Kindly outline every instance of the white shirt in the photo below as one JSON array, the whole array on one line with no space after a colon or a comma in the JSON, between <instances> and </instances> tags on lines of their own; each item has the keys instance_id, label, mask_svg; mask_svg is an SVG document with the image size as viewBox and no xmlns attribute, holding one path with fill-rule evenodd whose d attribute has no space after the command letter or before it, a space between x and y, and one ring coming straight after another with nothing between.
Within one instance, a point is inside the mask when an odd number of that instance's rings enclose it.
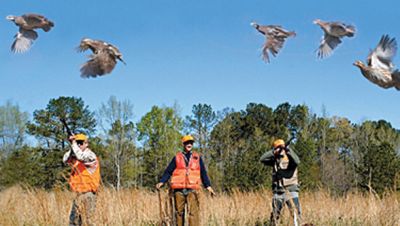
<instances>
[{"instance_id":1,"label":"white shirt","mask_svg":"<svg viewBox=\"0 0 400 226\"><path fill-rule=\"evenodd\" d=\"M80 149L76 142L73 142L71 146L72 150L70 150L64 154L63 161L65 163L67 163L71 156L71 151L73 151L77 160L83 162L85 166L86 166L92 170L94 170L96 169L98 164L96 154L88 148L87 148L83 151Z\"/></svg>"}]
</instances>

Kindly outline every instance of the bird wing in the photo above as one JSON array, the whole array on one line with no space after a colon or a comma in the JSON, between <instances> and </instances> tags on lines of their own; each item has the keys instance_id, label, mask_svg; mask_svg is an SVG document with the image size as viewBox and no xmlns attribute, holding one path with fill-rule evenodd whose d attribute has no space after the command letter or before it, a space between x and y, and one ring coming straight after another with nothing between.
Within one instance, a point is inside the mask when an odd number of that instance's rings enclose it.
<instances>
[{"instance_id":1,"label":"bird wing","mask_svg":"<svg viewBox=\"0 0 400 226\"><path fill-rule=\"evenodd\" d=\"M331 22L333 23L329 23L330 28L330 32L333 34L337 34L340 35L346 33L346 27L343 23L339 22Z\"/></svg>"},{"instance_id":2,"label":"bird wing","mask_svg":"<svg viewBox=\"0 0 400 226\"><path fill-rule=\"evenodd\" d=\"M332 54L333 51L341 42L340 38L335 37L325 33L324 37L323 37L317 52L317 56L321 59L326 57Z\"/></svg>"},{"instance_id":3,"label":"bird wing","mask_svg":"<svg viewBox=\"0 0 400 226\"><path fill-rule=\"evenodd\" d=\"M262 58L265 62L269 63L270 61L269 55L268 52L269 49L267 44L266 42L262 48Z\"/></svg>"},{"instance_id":4,"label":"bird wing","mask_svg":"<svg viewBox=\"0 0 400 226\"><path fill-rule=\"evenodd\" d=\"M265 43L263 46L262 50L262 54L263 60L269 63L270 61L268 51L275 57L283 46L284 42L284 38L272 36L273 35L268 35Z\"/></svg>"},{"instance_id":5,"label":"bird wing","mask_svg":"<svg viewBox=\"0 0 400 226\"><path fill-rule=\"evenodd\" d=\"M115 46L109 43L106 44L109 46L107 46L109 50L110 50L116 54L117 55L122 55L118 48Z\"/></svg>"},{"instance_id":6,"label":"bird wing","mask_svg":"<svg viewBox=\"0 0 400 226\"><path fill-rule=\"evenodd\" d=\"M81 77L85 78L101 76L102 75L110 73L114 68L116 64L116 60L109 54L105 52L102 52L91 56L91 59L89 60L84 64L82 66L80 70L81 74Z\"/></svg>"},{"instance_id":7,"label":"bird wing","mask_svg":"<svg viewBox=\"0 0 400 226\"><path fill-rule=\"evenodd\" d=\"M17 53L22 53L28 51L33 43L33 41L37 39L38 35L35 31L31 30L27 30L20 28L18 33L15 35L15 39L11 47L12 52Z\"/></svg>"},{"instance_id":8,"label":"bird wing","mask_svg":"<svg viewBox=\"0 0 400 226\"><path fill-rule=\"evenodd\" d=\"M115 46L111 44L108 43L108 52L112 55L114 56L119 60L126 65L126 63L123 59L123 56L119 49Z\"/></svg>"},{"instance_id":9,"label":"bird wing","mask_svg":"<svg viewBox=\"0 0 400 226\"><path fill-rule=\"evenodd\" d=\"M286 38L286 37L295 36L296 36L296 33L292 31L289 31L285 29L280 26L274 26L274 32L275 32L277 36L282 36Z\"/></svg>"},{"instance_id":10,"label":"bird wing","mask_svg":"<svg viewBox=\"0 0 400 226\"><path fill-rule=\"evenodd\" d=\"M81 41L79 47L78 45L77 49L79 52L83 52L89 49L94 53L97 53L102 50L106 48L107 48L108 44L102 41L98 40L94 40L86 38Z\"/></svg>"},{"instance_id":11,"label":"bird wing","mask_svg":"<svg viewBox=\"0 0 400 226\"><path fill-rule=\"evenodd\" d=\"M22 16L25 21L29 27L34 28L32 29L40 28L47 32L54 26L54 23L43 16L38 14L26 14Z\"/></svg>"},{"instance_id":12,"label":"bird wing","mask_svg":"<svg viewBox=\"0 0 400 226\"><path fill-rule=\"evenodd\" d=\"M101 68L100 62L96 56L94 56L84 64L82 66L80 70L82 79L83 78L87 78L94 77L94 78L100 75L104 74Z\"/></svg>"},{"instance_id":13,"label":"bird wing","mask_svg":"<svg viewBox=\"0 0 400 226\"><path fill-rule=\"evenodd\" d=\"M21 16L23 17L23 18L27 24L31 26L34 25L38 25L42 23L44 19L45 20L47 19L43 16L38 14L25 14Z\"/></svg>"},{"instance_id":14,"label":"bird wing","mask_svg":"<svg viewBox=\"0 0 400 226\"><path fill-rule=\"evenodd\" d=\"M396 53L397 49L397 43L395 39L396 38L391 38L387 35L383 35L380 40L380 41L377 46L368 56L368 65L372 67L373 68L380 68L388 70L392 70L394 66L392 63L392 61Z\"/></svg>"}]
</instances>

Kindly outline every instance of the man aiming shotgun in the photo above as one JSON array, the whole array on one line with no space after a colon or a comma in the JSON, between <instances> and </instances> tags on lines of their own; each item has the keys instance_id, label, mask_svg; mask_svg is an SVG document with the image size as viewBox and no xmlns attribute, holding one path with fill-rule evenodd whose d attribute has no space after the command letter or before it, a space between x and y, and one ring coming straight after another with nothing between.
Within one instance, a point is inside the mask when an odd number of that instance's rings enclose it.
<instances>
[{"instance_id":1,"label":"man aiming shotgun","mask_svg":"<svg viewBox=\"0 0 400 226\"><path fill-rule=\"evenodd\" d=\"M96 200L96 196L100 183L100 166L99 161L95 153L89 149L89 145L87 136L83 134L74 135L69 128L65 121L61 120L66 128L69 136L69 140L71 144L71 150L65 153L63 158L63 162L71 166L71 174L69 180L70 189L76 193L76 197L73 202L72 208L70 214L69 225L93 225L91 219L95 209Z\"/></svg>"},{"instance_id":2,"label":"man aiming shotgun","mask_svg":"<svg viewBox=\"0 0 400 226\"><path fill-rule=\"evenodd\" d=\"M299 187L297 173L297 167L300 162L299 158L295 152L287 147L292 139L290 141L285 143L283 139L278 139L273 142L273 150L269 150L261 156L260 161L265 164L273 167L272 174L272 188L273 194L271 219L272 225L275 225L279 219L281 211L285 202L291 211L293 211L293 203L296 209L293 214L296 226L301 213L298 191L299 193Z\"/></svg>"}]
</instances>

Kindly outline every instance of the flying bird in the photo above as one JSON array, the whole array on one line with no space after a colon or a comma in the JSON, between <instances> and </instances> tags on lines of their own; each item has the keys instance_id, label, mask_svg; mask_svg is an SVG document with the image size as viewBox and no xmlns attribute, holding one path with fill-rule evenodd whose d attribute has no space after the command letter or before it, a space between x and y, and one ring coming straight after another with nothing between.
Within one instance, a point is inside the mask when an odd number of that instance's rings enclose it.
<instances>
[{"instance_id":1,"label":"flying bird","mask_svg":"<svg viewBox=\"0 0 400 226\"><path fill-rule=\"evenodd\" d=\"M387 35L383 35L380 40L377 46L374 50L369 53L367 60L367 65L364 65L364 63L358 60L353 64L360 69L363 76L373 83L385 89L393 87L400 91L400 74L399 70L395 69L392 62L397 50L397 43L395 38L391 38Z\"/></svg>"},{"instance_id":2,"label":"flying bird","mask_svg":"<svg viewBox=\"0 0 400 226\"><path fill-rule=\"evenodd\" d=\"M313 23L319 25L324 32L324 36L323 36L319 47L317 51L317 57L321 59L330 56L333 52L334 49L342 42L341 39L346 36L348 37L352 37L355 35L356 29L355 27L351 25L347 25L341 22L329 22L321 21L320 19L316 19Z\"/></svg>"},{"instance_id":3,"label":"flying bird","mask_svg":"<svg viewBox=\"0 0 400 226\"><path fill-rule=\"evenodd\" d=\"M268 52L269 52L275 57L283 46L286 39L286 38L291 37L295 37L296 33L292 31L288 31L278 25L269 25L263 26L258 24L254 22L253 21L250 25L254 27L256 29L266 37L266 40L262 48L262 59L269 64L270 60L269 56Z\"/></svg>"},{"instance_id":4,"label":"flying bird","mask_svg":"<svg viewBox=\"0 0 400 226\"><path fill-rule=\"evenodd\" d=\"M80 70L81 72L81 77L85 78L101 76L107 74L111 73L115 66L118 60L126 65L122 55L118 48L111 44L100 40L94 40L87 38L82 39L78 48L78 52L83 52L89 49L94 53L88 57L91 58L84 64L82 66Z\"/></svg>"},{"instance_id":5,"label":"flying bird","mask_svg":"<svg viewBox=\"0 0 400 226\"><path fill-rule=\"evenodd\" d=\"M41 29L46 32L50 31L53 26L54 28L54 23L42 15L30 13L31 14L25 14L21 16L16 16L10 15L6 17L6 19L15 23L19 27L19 31L17 33L14 37L15 39L11 47L12 52L17 53L22 53L28 51L32 45L34 41L38 38L38 34L34 29Z\"/></svg>"}]
</instances>

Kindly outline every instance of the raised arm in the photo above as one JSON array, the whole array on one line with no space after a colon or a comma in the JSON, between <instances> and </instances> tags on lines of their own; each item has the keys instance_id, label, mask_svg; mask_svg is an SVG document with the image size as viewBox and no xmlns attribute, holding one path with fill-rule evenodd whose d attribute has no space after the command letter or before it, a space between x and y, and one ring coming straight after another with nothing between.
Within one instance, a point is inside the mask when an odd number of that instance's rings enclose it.
<instances>
[{"instance_id":1,"label":"raised arm","mask_svg":"<svg viewBox=\"0 0 400 226\"><path fill-rule=\"evenodd\" d=\"M266 165L270 165L271 167L274 163L275 159L273 152L273 150L269 150L265 152L260 158L260 162L264 163Z\"/></svg>"}]
</instances>

